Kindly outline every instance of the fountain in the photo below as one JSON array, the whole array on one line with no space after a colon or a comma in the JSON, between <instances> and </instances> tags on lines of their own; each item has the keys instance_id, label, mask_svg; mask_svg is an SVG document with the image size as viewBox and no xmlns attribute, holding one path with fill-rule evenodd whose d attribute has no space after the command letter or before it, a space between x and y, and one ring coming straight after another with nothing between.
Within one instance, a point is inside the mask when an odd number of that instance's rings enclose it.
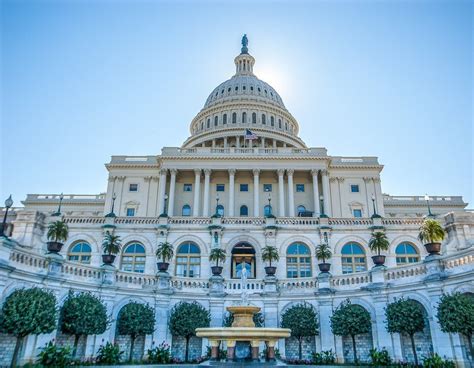
<instances>
[{"instance_id":1,"label":"fountain","mask_svg":"<svg viewBox=\"0 0 474 368\"><path fill-rule=\"evenodd\" d=\"M227 311L233 314L234 320L231 327L200 328L196 329L196 336L208 338L211 348L211 359L208 365L219 365L219 347L221 342L225 342L227 346L227 350L226 365L232 362L250 361L254 364L260 364L259 351L260 342L264 342L266 346L266 353L265 362L261 365L280 365L281 363L276 361L275 354L275 345L278 339L290 337L291 329L276 328L256 327L253 321L253 316L260 311L260 308L249 304L248 300L247 277L247 269L242 266L241 277L241 299L239 304L227 307ZM247 357L245 352L248 348L250 345L251 357Z\"/></svg>"}]
</instances>

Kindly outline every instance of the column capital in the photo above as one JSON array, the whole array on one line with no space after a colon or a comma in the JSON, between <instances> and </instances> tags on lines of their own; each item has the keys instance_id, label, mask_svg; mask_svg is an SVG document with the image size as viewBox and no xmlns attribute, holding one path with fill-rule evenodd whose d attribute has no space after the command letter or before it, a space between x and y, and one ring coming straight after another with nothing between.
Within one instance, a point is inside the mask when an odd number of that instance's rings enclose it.
<instances>
[{"instance_id":1,"label":"column capital","mask_svg":"<svg viewBox=\"0 0 474 368\"><path fill-rule=\"evenodd\" d=\"M195 176L200 176L201 175L201 171L203 170L200 169L194 169Z\"/></svg>"},{"instance_id":2,"label":"column capital","mask_svg":"<svg viewBox=\"0 0 474 368\"><path fill-rule=\"evenodd\" d=\"M150 182L152 178L152 176L145 176L144 178L145 182Z\"/></svg>"},{"instance_id":3,"label":"column capital","mask_svg":"<svg viewBox=\"0 0 474 368\"><path fill-rule=\"evenodd\" d=\"M341 183L343 183L345 180L345 178L343 177L337 177L336 179Z\"/></svg>"},{"instance_id":4,"label":"column capital","mask_svg":"<svg viewBox=\"0 0 474 368\"><path fill-rule=\"evenodd\" d=\"M178 172L178 170L174 168L173 168L171 169L170 170L170 174L175 176Z\"/></svg>"},{"instance_id":5,"label":"column capital","mask_svg":"<svg viewBox=\"0 0 474 368\"><path fill-rule=\"evenodd\" d=\"M260 170L261 169L253 169L252 171L254 176L259 176Z\"/></svg>"},{"instance_id":6,"label":"column capital","mask_svg":"<svg viewBox=\"0 0 474 368\"><path fill-rule=\"evenodd\" d=\"M376 178L373 178L374 183L379 183L381 181L380 178L374 177Z\"/></svg>"},{"instance_id":7,"label":"column capital","mask_svg":"<svg viewBox=\"0 0 474 368\"><path fill-rule=\"evenodd\" d=\"M234 174L235 176L236 170L235 168L232 168L228 169L228 171L229 175L233 176Z\"/></svg>"},{"instance_id":8,"label":"column capital","mask_svg":"<svg viewBox=\"0 0 474 368\"><path fill-rule=\"evenodd\" d=\"M372 177L363 177L364 182L367 183L371 181L372 179Z\"/></svg>"},{"instance_id":9,"label":"column capital","mask_svg":"<svg viewBox=\"0 0 474 368\"><path fill-rule=\"evenodd\" d=\"M279 169L277 170L278 176L283 176L285 172L285 169Z\"/></svg>"},{"instance_id":10,"label":"column capital","mask_svg":"<svg viewBox=\"0 0 474 368\"><path fill-rule=\"evenodd\" d=\"M211 169L205 169L203 170L205 175L208 176L210 176L212 171Z\"/></svg>"},{"instance_id":11,"label":"column capital","mask_svg":"<svg viewBox=\"0 0 474 368\"><path fill-rule=\"evenodd\" d=\"M324 176L325 176L329 175L329 173L327 169L322 169L321 171L321 175Z\"/></svg>"},{"instance_id":12,"label":"column capital","mask_svg":"<svg viewBox=\"0 0 474 368\"><path fill-rule=\"evenodd\" d=\"M109 182L113 182L118 178L115 176L109 176L108 181Z\"/></svg>"},{"instance_id":13,"label":"column capital","mask_svg":"<svg viewBox=\"0 0 474 368\"><path fill-rule=\"evenodd\" d=\"M318 169L311 169L310 171L312 176L317 176L320 170Z\"/></svg>"},{"instance_id":14,"label":"column capital","mask_svg":"<svg viewBox=\"0 0 474 368\"><path fill-rule=\"evenodd\" d=\"M287 176L293 176L294 172L294 169L286 169Z\"/></svg>"},{"instance_id":15,"label":"column capital","mask_svg":"<svg viewBox=\"0 0 474 368\"><path fill-rule=\"evenodd\" d=\"M124 181L126 177L124 176L117 176L117 178L116 176L117 180L123 182Z\"/></svg>"},{"instance_id":16,"label":"column capital","mask_svg":"<svg viewBox=\"0 0 474 368\"><path fill-rule=\"evenodd\" d=\"M167 173L168 169L164 168L163 168L159 170L160 175L167 175Z\"/></svg>"},{"instance_id":17,"label":"column capital","mask_svg":"<svg viewBox=\"0 0 474 368\"><path fill-rule=\"evenodd\" d=\"M153 176L152 179L153 181L157 182L159 179L159 177L157 176Z\"/></svg>"}]
</instances>

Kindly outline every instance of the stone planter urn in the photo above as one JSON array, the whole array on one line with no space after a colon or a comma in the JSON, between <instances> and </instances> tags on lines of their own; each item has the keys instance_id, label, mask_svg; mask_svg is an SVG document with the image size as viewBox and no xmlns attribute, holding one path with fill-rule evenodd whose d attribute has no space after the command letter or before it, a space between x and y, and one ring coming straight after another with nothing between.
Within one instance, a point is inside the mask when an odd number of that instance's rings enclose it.
<instances>
[{"instance_id":1,"label":"stone planter urn","mask_svg":"<svg viewBox=\"0 0 474 368\"><path fill-rule=\"evenodd\" d=\"M157 262L157 267L159 272L165 272L167 271L169 267L169 263L165 262Z\"/></svg>"},{"instance_id":2,"label":"stone planter urn","mask_svg":"<svg viewBox=\"0 0 474 368\"><path fill-rule=\"evenodd\" d=\"M51 241L49 242L47 242L47 248L48 252L53 253L59 253L61 250L63 246L63 243Z\"/></svg>"},{"instance_id":3,"label":"stone planter urn","mask_svg":"<svg viewBox=\"0 0 474 368\"><path fill-rule=\"evenodd\" d=\"M385 255L376 255L371 257L375 265L376 266L380 266L384 265L386 257Z\"/></svg>"},{"instance_id":4,"label":"stone planter urn","mask_svg":"<svg viewBox=\"0 0 474 368\"><path fill-rule=\"evenodd\" d=\"M223 268L222 266L212 266L211 269L212 275L216 276L220 276L222 274Z\"/></svg>"},{"instance_id":5,"label":"stone planter urn","mask_svg":"<svg viewBox=\"0 0 474 368\"><path fill-rule=\"evenodd\" d=\"M265 266L265 271L267 276L274 276L276 272L276 267L274 266L267 266L266 268Z\"/></svg>"},{"instance_id":6,"label":"stone planter urn","mask_svg":"<svg viewBox=\"0 0 474 368\"><path fill-rule=\"evenodd\" d=\"M113 264L116 257L116 255L110 254L103 254L102 256L102 260L104 264L108 265L112 265Z\"/></svg>"},{"instance_id":7,"label":"stone planter urn","mask_svg":"<svg viewBox=\"0 0 474 368\"><path fill-rule=\"evenodd\" d=\"M426 251L431 255L440 255L441 247L441 243L426 243L428 244L424 244Z\"/></svg>"},{"instance_id":8,"label":"stone planter urn","mask_svg":"<svg viewBox=\"0 0 474 368\"><path fill-rule=\"evenodd\" d=\"M328 263L324 262L325 263L319 263L318 266L320 271L323 272L329 272L331 265L332 264Z\"/></svg>"}]
</instances>

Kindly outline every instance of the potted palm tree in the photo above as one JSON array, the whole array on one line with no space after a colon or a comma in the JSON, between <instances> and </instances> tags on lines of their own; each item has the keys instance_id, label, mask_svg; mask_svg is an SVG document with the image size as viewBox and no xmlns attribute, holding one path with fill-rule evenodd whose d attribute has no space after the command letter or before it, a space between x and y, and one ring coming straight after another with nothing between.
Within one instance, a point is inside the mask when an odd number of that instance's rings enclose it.
<instances>
[{"instance_id":1,"label":"potted palm tree","mask_svg":"<svg viewBox=\"0 0 474 368\"><path fill-rule=\"evenodd\" d=\"M68 237L68 228L67 224L60 220L58 220L49 224L47 233L47 237L49 241L47 243L47 248L48 252L53 253L59 253L64 243Z\"/></svg>"},{"instance_id":2,"label":"potted palm tree","mask_svg":"<svg viewBox=\"0 0 474 368\"><path fill-rule=\"evenodd\" d=\"M318 266L321 272L329 272L331 264L326 262L328 260L332 257L332 252L330 246L324 243L317 246L315 255L318 260L323 262L318 264Z\"/></svg>"},{"instance_id":3,"label":"potted palm tree","mask_svg":"<svg viewBox=\"0 0 474 368\"><path fill-rule=\"evenodd\" d=\"M109 231L107 231L102 244L104 254L102 254L102 260L104 264L109 265L113 264L117 254L120 252L121 246L121 241L120 236L111 234Z\"/></svg>"},{"instance_id":4,"label":"potted palm tree","mask_svg":"<svg viewBox=\"0 0 474 368\"><path fill-rule=\"evenodd\" d=\"M161 259L161 262L157 262L157 267L160 272L165 272L168 270L169 264L168 262L171 260L174 254L173 245L166 241L165 242L161 242L158 246L156 251L156 255L158 259Z\"/></svg>"},{"instance_id":5,"label":"potted palm tree","mask_svg":"<svg viewBox=\"0 0 474 368\"><path fill-rule=\"evenodd\" d=\"M423 223L419 230L419 234L418 237L420 241L424 242L424 245L427 251L430 255L439 255L441 248L441 243L445 237L445 232L443 228L437 220L426 218Z\"/></svg>"},{"instance_id":6,"label":"potted palm tree","mask_svg":"<svg viewBox=\"0 0 474 368\"><path fill-rule=\"evenodd\" d=\"M211 267L212 275L217 276L221 275L223 268L222 266L219 266L219 261L224 262L226 258L226 252L224 249L218 248L213 248L210 253L209 257L210 261L215 262L216 262L216 265Z\"/></svg>"},{"instance_id":7,"label":"potted palm tree","mask_svg":"<svg viewBox=\"0 0 474 368\"><path fill-rule=\"evenodd\" d=\"M385 233L381 231L377 231L372 233L372 237L369 241L369 248L374 252L376 251L378 255L372 256L373 263L374 261L375 266L380 266L384 265L386 257L385 255L380 255L381 251L385 251L389 249L390 244L388 239Z\"/></svg>"},{"instance_id":8,"label":"potted palm tree","mask_svg":"<svg viewBox=\"0 0 474 368\"><path fill-rule=\"evenodd\" d=\"M279 256L277 248L273 246L269 245L266 245L262 250L262 259L265 263L265 261L269 262L269 266L265 267L265 271L267 276L274 276L276 272L276 267L272 265L272 261L277 261L279 260Z\"/></svg>"}]
</instances>

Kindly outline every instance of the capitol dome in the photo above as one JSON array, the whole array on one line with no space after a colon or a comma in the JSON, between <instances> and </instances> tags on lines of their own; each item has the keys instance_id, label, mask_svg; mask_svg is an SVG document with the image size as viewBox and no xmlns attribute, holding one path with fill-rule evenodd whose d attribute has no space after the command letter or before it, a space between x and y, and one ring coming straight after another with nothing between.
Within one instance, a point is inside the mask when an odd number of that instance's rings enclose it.
<instances>
[{"instance_id":1,"label":"capitol dome","mask_svg":"<svg viewBox=\"0 0 474 368\"><path fill-rule=\"evenodd\" d=\"M261 147L274 147L306 148L304 142L298 137L299 127L298 123L286 108L281 97L276 90L267 83L257 78L252 71L256 60L248 52L248 39L243 35L241 52L234 60L236 71L234 76L217 86L209 95L202 109L192 121L190 125L191 136L183 143L183 148L208 147L217 148L240 147L247 147L255 143L246 141L244 135L249 130L258 137Z\"/></svg>"}]
</instances>

